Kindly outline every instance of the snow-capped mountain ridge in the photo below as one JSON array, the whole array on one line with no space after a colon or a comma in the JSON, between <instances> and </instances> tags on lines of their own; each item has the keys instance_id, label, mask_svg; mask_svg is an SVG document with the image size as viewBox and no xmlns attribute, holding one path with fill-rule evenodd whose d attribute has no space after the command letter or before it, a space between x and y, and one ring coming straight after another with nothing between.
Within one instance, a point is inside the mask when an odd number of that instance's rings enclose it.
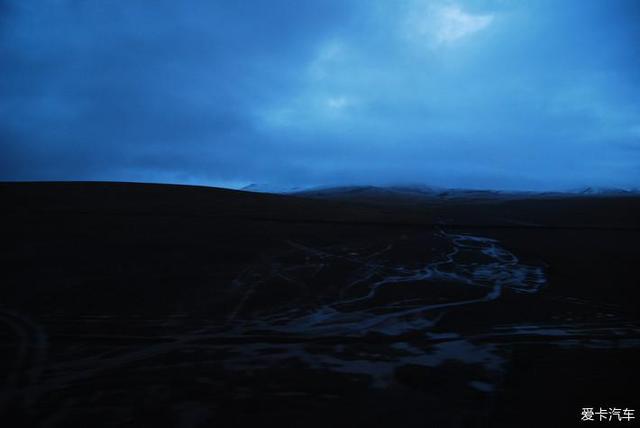
<instances>
[{"instance_id":1,"label":"snow-capped mountain ridge","mask_svg":"<svg viewBox=\"0 0 640 428\"><path fill-rule=\"evenodd\" d=\"M362 185L326 186L290 186L286 185L253 183L238 189L240 190L261 193L288 194L298 194L302 196L321 196L340 195L344 196L371 193L410 197L430 197L442 199L471 198L498 198L521 197L569 197L592 196L596 197L617 196L634 196L640 194L640 189L636 188L625 189L621 188L586 187L570 189L562 191L536 191L514 190L475 189L467 188L450 188L420 184L392 185L384 186Z\"/></svg>"}]
</instances>

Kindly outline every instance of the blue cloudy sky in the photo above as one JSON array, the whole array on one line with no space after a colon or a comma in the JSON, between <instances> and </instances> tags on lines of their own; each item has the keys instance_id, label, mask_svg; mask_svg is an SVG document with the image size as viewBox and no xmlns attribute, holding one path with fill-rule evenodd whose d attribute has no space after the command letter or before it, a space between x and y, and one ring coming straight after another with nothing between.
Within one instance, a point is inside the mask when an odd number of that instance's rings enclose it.
<instances>
[{"instance_id":1,"label":"blue cloudy sky","mask_svg":"<svg viewBox=\"0 0 640 428\"><path fill-rule=\"evenodd\" d=\"M632 0L396 0L184 0L0 0L0 180L122 180L240 186L251 183L269 183L282 186L421 183L441 186L512 189L563 189L587 186L638 187L640 181L640 1Z\"/></svg>"}]
</instances>

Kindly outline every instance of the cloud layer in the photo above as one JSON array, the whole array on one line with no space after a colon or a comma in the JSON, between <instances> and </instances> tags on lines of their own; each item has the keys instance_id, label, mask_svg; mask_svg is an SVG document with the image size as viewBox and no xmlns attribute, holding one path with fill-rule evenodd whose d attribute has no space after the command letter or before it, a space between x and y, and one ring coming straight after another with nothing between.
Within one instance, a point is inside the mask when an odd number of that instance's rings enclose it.
<instances>
[{"instance_id":1,"label":"cloud layer","mask_svg":"<svg viewBox=\"0 0 640 428\"><path fill-rule=\"evenodd\" d=\"M0 0L0 178L11 180L139 180L237 186L254 182L287 185L421 183L450 186L534 189L554 189L583 186L637 186L640 181L640 47L640 5L633 0L608 3L593 0L517 2L507 1L328 1L258 0L250 2L168 1L88 2L45 0L37 3Z\"/></svg>"}]
</instances>

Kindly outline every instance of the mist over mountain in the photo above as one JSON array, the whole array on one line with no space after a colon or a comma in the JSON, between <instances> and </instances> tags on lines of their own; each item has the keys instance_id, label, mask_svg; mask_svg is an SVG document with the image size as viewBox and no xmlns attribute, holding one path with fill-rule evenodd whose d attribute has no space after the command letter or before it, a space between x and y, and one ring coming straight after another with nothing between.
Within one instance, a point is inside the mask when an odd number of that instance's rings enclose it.
<instances>
[{"instance_id":1,"label":"mist over mountain","mask_svg":"<svg viewBox=\"0 0 640 428\"><path fill-rule=\"evenodd\" d=\"M307 187L297 186L273 185L263 183L244 186L238 190L262 193L289 194L304 196L340 196L349 197L366 194L371 195L398 197L440 198L444 199L453 198L503 198L524 197L529 198L552 197L582 197L587 196L596 197L635 196L640 194L639 188L600 188L589 187L551 191L515 191L484 189L449 188L432 186L418 184L381 186L363 185L341 186L311 186Z\"/></svg>"}]
</instances>

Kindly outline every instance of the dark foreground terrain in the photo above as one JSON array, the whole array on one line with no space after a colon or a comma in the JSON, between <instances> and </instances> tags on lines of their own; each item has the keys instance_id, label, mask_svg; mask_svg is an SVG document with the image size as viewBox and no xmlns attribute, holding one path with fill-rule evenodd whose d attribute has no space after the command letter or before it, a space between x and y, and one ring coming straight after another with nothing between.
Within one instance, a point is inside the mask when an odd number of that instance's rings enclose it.
<instances>
[{"instance_id":1,"label":"dark foreground terrain","mask_svg":"<svg viewBox=\"0 0 640 428\"><path fill-rule=\"evenodd\" d=\"M334 427L637 426L640 417L639 198L631 196L603 197L496 197L491 195L452 199L414 197L368 193L283 196L196 187L113 183L0 183L3 275L0 293L0 426L85 427L259 427L263 426ZM634 420L580 422L582 408L635 409Z\"/></svg>"}]
</instances>

